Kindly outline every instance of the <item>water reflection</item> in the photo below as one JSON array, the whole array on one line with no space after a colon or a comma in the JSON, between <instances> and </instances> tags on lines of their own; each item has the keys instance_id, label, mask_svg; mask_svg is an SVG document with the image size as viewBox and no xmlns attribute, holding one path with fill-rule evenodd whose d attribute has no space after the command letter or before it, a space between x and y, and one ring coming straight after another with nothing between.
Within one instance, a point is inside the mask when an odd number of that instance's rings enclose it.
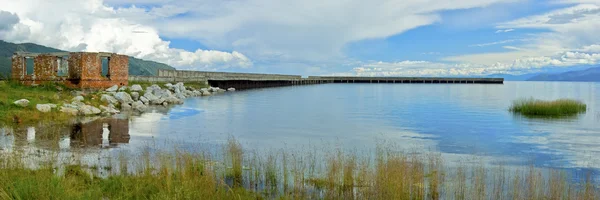
<instances>
[{"instance_id":1,"label":"water reflection","mask_svg":"<svg viewBox=\"0 0 600 200\"><path fill-rule=\"evenodd\" d=\"M0 150L12 150L15 148L30 148L51 150L81 148L109 148L116 147L120 144L126 144L130 142L129 125L129 120L116 118L107 118L75 123L70 125L55 125L49 127L4 128L0 130Z\"/></svg>"},{"instance_id":2,"label":"water reflection","mask_svg":"<svg viewBox=\"0 0 600 200\"><path fill-rule=\"evenodd\" d=\"M124 144L129 143L130 138L129 131L129 121L124 119L117 119L111 118L109 119L102 119L84 123L77 123L72 126L70 133L70 146L73 147L83 148L88 147L114 147L120 144Z\"/></svg>"}]
</instances>

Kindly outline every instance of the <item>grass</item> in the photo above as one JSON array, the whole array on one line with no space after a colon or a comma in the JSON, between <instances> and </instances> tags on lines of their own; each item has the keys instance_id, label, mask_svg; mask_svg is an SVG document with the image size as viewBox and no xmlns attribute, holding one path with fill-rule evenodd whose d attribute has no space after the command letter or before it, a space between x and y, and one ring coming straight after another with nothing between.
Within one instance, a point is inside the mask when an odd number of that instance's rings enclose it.
<instances>
[{"instance_id":1,"label":"grass","mask_svg":"<svg viewBox=\"0 0 600 200\"><path fill-rule=\"evenodd\" d=\"M55 111L55 112L44 113L40 112L36 109L36 105L49 103L56 104L63 104L67 98L69 102L72 97L69 90L64 87L64 86L56 84L46 84L35 86L26 86L10 81L4 81L0 83L0 111L0 126L5 125L13 125L17 123L28 124L39 122L53 121L54 122L67 122L71 117L69 115ZM13 102L20 99L28 99L30 102L28 106L24 108L14 105ZM63 91L60 91L56 88L62 88Z\"/></svg>"},{"instance_id":2,"label":"grass","mask_svg":"<svg viewBox=\"0 0 600 200\"><path fill-rule=\"evenodd\" d=\"M589 173L580 181L572 181L564 171L552 169L540 169L532 167L509 169L501 165L494 167L482 163L453 165L447 162L438 154L421 154L397 152L394 147L378 147L373 156L361 156L338 149L323 151L311 149L305 152L272 151L262 154L255 151L247 153L239 142L232 138L224 146L223 158L206 152L192 153L176 150L170 153L143 151L138 155L119 154L118 158L105 163L101 166L84 167L76 158L65 165L59 164L58 156L46 155L48 162L35 169L24 167L27 154L17 150L7 153L0 154L0 199L598 199L599 192Z\"/></svg>"},{"instance_id":3,"label":"grass","mask_svg":"<svg viewBox=\"0 0 600 200\"><path fill-rule=\"evenodd\" d=\"M511 112L518 113L528 116L556 117L566 116L570 116L585 112L587 107L583 102L577 100L567 99L560 99L552 101L539 100L531 98L529 99L521 99L513 101L512 105L509 109Z\"/></svg>"},{"instance_id":4,"label":"grass","mask_svg":"<svg viewBox=\"0 0 600 200\"><path fill-rule=\"evenodd\" d=\"M63 103L70 103L72 98L71 92L72 90L60 84L51 83L34 86L26 86L16 82L10 81L0 81L0 110L0 126L30 125L37 123L44 123L48 122L52 124L58 124L67 123L73 120L73 116L58 111ZM89 93L85 97L84 104L91 105L97 107L101 105L107 106L107 103L100 102L101 96L99 93ZM46 103L57 104L58 107L47 113L42 113L36 109L36 104L48 104ZM20 99L26 99L30 101L29 105L24 108L14 105L13 102ZM191 86L195 89L199 89L208 86L203 83L195 82L185 83L187 87ZM128 85L139 84L144 88L153 84L149 82L130 82Z\"/></svg>"}]
</instances>

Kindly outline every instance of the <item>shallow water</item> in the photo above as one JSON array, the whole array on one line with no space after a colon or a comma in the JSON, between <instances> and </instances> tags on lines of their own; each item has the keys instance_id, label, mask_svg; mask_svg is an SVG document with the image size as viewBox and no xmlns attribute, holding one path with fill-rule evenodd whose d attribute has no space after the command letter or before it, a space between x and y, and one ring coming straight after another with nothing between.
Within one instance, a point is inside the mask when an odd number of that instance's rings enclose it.
<instances>
[{"instance_id":1,"label":"shallow water","mask_svg":"<svg viewBox=\"0 0 600 200\"><path fill-rule=\"evenodd\" d=\"M189 150L216 147L225 142L230 136L234 136L247 148L256 149L305 148L309 145L337 146L358 151L372 150L378 142L396 143L402 151L439 152L450 160L456 157L476 155L485 158L491 162L500 162L518 166L533 164L537 166L576 169L600 169L600 87L598 83L541 82L506 82L502 85L454 84L329 84L271 88L232 92L208 97L185 99L185 104L167 109L160 109L128 120L121 120L118 125L110 125L105 122L81 130L100 130L73 134L72 128L64 131L65 135L56 145L61 152L82 151L93 153L113 151L119 149L134 151L147 146L169 150L175 146ZM580 100L587 104L587 112L571 118L561 119L531 119L507 112L512 100L530 97L549 100L561 98L572 98ZM0 149L9 149L23 147L41 147L45 145L42 130L31 128L20 134L8 134L19 132L4 130L5 134L0 134ZM117 133L115 129L124 130Z\"/></svg>"}]
</instances>

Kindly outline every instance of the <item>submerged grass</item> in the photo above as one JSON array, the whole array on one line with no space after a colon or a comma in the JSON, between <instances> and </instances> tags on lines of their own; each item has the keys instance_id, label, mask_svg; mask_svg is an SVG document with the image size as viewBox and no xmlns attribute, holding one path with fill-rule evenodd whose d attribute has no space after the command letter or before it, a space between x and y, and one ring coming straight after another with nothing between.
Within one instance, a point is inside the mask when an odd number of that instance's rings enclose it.
<instances>
[{"instance_id":1,"label":"submerged grass","mask_svg":"<svg viewBox=\"0 0 600 200\"><path fill-rule=\"evenodd\" d=\"M265 154L245 152L240 143L231 138L225 146L222 158L218 159L208 153L189 153L177 150L171 153L143 151L137 156L120 153L116 159L111 159L102 166L85 167L76 161L60 166L58 160L52 161L33 169L25 167L24 154L17 150L0 154L0 199L558 199L598 199L598 189L589 173L581 182L572 181L564 171L551 169L539 169L534 167L510 169L503 166L490 167L483 163L451 165L438 154L401 153L390 147L379 147L375 153L362 156L337 149L329 152L311 150L304 152L271 151ZM109 171L108 176L97 173L102 170Z\"/></svg>"},{"instance_id":2,"label":"submerged grass","mask_svg":"<svg viewBox=\"0 0 600 200\"><path fill-rule=\"evenodd\" d=\"M565 116L570 116L581 113L585 112L587 107L583 102L577 100L567 99L560 99L552 101L539 100L531 98L529 99L523 99L515 100L509 110L512 112L522 114L526 116L558 117Z\"/></svg>"}]
</instances>

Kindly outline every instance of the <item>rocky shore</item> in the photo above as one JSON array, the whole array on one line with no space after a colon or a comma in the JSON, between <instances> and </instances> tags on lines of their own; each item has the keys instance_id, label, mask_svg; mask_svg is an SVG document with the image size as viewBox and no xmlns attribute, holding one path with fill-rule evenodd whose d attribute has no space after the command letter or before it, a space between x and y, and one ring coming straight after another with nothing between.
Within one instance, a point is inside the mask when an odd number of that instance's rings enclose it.
<instances>
[{"instance_id":1,"label":"rocky shore","mask_svg":"<svg viewBox=\"0 0 600 200\"><path fill-rule=\"evenodd\" d=\"M199 88L197 89L190 86L186 86L181 82L174 84L168 83L161 86L154 84L145 88L138 84L119 87L115 85L107 89L93 92L71 91L73 98L69 100L65 99L64 103L59 105L55 104L36 104L36 109L40 112L46 113L55 111L69 114L75 116L97 116L102 115L107 116L123 112L143 113L149 111L149 106L165 106L178 104L182 104L185 98L194 97L209 96L218 93L235 91L234 87L226 90L217 87ZM20 99L12 103L17 106L26 108L29 104L29 100L25 99ZM97 102L96 105L86 104L86 102Z\"/></svg>"}]
</instances>

